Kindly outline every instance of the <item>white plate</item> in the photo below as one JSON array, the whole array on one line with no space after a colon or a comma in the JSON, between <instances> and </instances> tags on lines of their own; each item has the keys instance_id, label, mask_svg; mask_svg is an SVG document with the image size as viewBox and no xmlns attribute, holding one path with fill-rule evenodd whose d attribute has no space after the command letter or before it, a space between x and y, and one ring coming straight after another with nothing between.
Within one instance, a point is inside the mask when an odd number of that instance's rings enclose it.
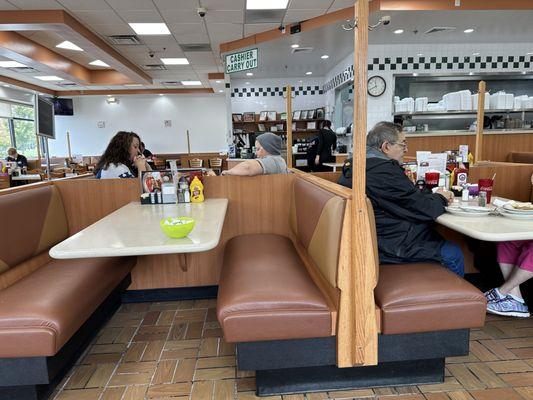
<instances>
[{"instance_id":1,"label":"white plate","mask_svg":"<svg viewBox=\"0 0 533 400\"><path fill-rule=\"evenodd\" d=\"M510 219L519 220L529 220L533 221L533 214L520 214L512 213L505 211L501 211L500 214L502 216Z\"/></svg>"},{"instance_id":2,"label":"white plate","mask_svg":"<svg viewBox=\"0 0 533 400\"><path fill-rule=\"evenodd\" d=\"M450 213L454 215L468 217L474 217L472 218L481 217L485 217L489 215L490 213L490 209L485 212L481 212L479 211L475 212L471 212L462 210L458 207L447 207L446 210Z\"/></svg>"},{"instance_id":3,"label":"white plate","mask_svg":"<svg viewBox=\"0 0 533 400\"><path fill-rule=\"evenodd\" d=\"M465 212L480 213L486 213L492 211L492 209L491 208L476 206L464 205L459 206L459 208Z\"/></svg>"},{"instance_id":4,"label":"white plate","mask_svg":"<svg viewBox=\"0 0 533 400\"><path fill-rule=\"evenodd\" d=\"M514 214L529 215L533 215L533 210L524 210L515 208L511 205L509 204L505 204L503 207L505 211L506 212Z\"/></svg>"}]
</instances>

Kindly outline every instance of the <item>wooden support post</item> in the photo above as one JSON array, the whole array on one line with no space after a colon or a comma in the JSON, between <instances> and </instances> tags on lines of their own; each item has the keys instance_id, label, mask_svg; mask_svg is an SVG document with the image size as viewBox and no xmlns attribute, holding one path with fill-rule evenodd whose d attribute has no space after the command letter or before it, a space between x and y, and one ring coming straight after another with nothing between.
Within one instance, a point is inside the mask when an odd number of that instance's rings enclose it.
<instances>
[{"instance_id":1,"label":"wooden support post","mask_svg":"<svg viewBox=\"0 0 533 400\"><path fill-rule=\"evenodd\" d=\"M287 114L286 123L287 145L287 164L288 168L293 168L292 144L293 143L292 136L292 87L289 85L287 85L286 90L286 110Z\"/></svg>"},{"instance_id":2,"label":"wooden support post","mask_svg":"<svg viewBox=\"0 0 533 400\"><path fill-rule=\"evenodd\" d=\"M67 148L68 152L68 156L69 160L72 160L71 144L70 141L70 134L68 130L66 133Z\"/></svg>"},{"instance_id":3,"label":"wooden support post","mask_svg":"<svg viewBox=\"0 0 533 400\"><path fill-rule=\"evenodd\" d=\"M485 99L486 85L485 81L480 81L478 89L478 97L477 120L476 138L474 164L475 164L482 160L483 141L484 121L484 107Z\"/></svg>"},{"instance_id":4,"label":"wooden support post","mask_svg":"<svg viewBox=\"0 0 533 400\"><path fill-rule=\"evenodd\" d=\"M367 206L365 190L366 172L367 95L368 18L369 14L369 6L367 0L359 0L355 5L354 15L357 20L357 26L354 30L355 36L354 67L354 109L352 194L350 223L351 231L351 270L343 273L343 279L338 282L341 292L341 315L337 337L337 365L342 368L357 365L377 365L377 326L373 291L376 284L375 263L370 223Z\"/></svg>"}]
</instances>

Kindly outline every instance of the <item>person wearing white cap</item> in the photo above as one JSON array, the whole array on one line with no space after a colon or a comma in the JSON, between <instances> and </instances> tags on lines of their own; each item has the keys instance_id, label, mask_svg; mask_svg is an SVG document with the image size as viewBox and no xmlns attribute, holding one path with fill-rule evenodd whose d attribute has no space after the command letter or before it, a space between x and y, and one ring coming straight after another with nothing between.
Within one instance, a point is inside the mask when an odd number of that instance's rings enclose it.
<instances>
[{"instance_id":1,"label":"person wearing white cap","mask_svg":"<svg viewBox=\"0 0 533 400\"><path fill-rule=\"evenodd\" d=\"M272 133L265 133L258 136L255 141L256 153L256 159L245 161L228 170L222 171L222 175L253 176L265 174L283 174L288 173L286 162L281 155L282 145L282 141L280 137Z\"/></svg>"}]
</instances>

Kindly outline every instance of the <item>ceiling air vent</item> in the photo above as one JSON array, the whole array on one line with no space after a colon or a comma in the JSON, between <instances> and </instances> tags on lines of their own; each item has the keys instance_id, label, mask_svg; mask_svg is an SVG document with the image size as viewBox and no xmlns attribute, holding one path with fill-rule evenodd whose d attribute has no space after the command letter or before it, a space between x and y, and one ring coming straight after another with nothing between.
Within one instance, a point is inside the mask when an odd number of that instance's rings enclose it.
<instances>
[{"instance_id":1,"label":"ceiling air vent","mask_svg":"<svg viewBox=\"0 0 533 400\"><path fill-rule=\"evenodd\" d=\"M64 87L68 87L79 86L75 83L71 82L60 82L56 84L56 85Z\"/></svg>"},{"instance_id":2,"label":"ceiling air vent","mask_svg":"<svg viewBox=\"0 0 533 400\"><path fill-rule=\"evenodd\" d=\"M137 45L141 44L141 42L139 38L135 35L115 35L111 36L108 36L108 40L113 44L120 45Z\"/></svg>"},{"instance_id":3,"label":"ceiling air vent","mask_svg":"<svg viewBox=\"0 0 533 400\"><path fill-rule=\"evenodd\" d=\"M161 81L163 82L159 82L164 85L174 86L181 85L181 82L177 81Z\"/></svg>"},{"instance_id":4,"label":"ceiling air vent","mask_svg":"<svg viewBox=\"0 0 533 400\"><path fill-rule=\"evenodd\" d=\"M285 15L286 9L280 10L245 10L245 24L270 23L276 23L279 25L283 19Z\"/></svg>"},{"instance_id":5,"label":"ceiling air vent","mask_svg":"<svg viewBox=\"0 0 533 400\"><path fill-rule=\"evenodd\" d=\"M147 65L142 65L142 68L145 70L166 70L166 68L164 64L145 64Z\"/></svg>"},{"instance_id":6,"label":"ceiling air vent","mask_svg":"<svg viewBox=\"0 0 533 400\"><path fill-rule=\"evenodd\" d=\"M309 53L313 51L315 49L311 47L299 47L297 48L293 48L291 52L294 54L301 53Z\"/></svg>"},{"instance_id":7,"label":"ceiling air vent","mask_svg":"<svg viewBox=\"0 0 533 400\"><path fill-rule=\"evenodd\" d=\"M38 72L37 70L31 67L17 67L13 68L11 68L9 69L15 72L22 73L31 73Z\"/></svg>"},{"instance_id":8,"label":"ceiling air vent","mask_svg":"<svg viewBox=\"0 0 533 400\"><path fill-rule=\"evenodd\" d=\"M202 43L198 44L180 44L182 51L187 52L199 52L212 51L211 45L208 43Z\"/></svg>"},{"instance_id":9,"label":"ceiling air vent","mask_svg":"<svg viewBox=\"0 0 533 400\"><path fill-rule=\"evenodd\" d=\"M451 32L456 30L456 27L433 27L431 28L425 32L425 34L429 34L445 32Z\"/></svg>"}]
</instances>

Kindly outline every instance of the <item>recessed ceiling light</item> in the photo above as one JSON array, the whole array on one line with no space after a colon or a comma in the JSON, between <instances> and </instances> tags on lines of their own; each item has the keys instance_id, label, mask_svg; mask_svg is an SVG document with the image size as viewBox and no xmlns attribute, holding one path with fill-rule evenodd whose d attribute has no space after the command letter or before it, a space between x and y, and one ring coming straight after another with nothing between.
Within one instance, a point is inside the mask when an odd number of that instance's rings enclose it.
<instances>
[{"instance_id":1,"label":"recessed ceiling light","mask_svg":"<svg viewBox=\"0 0 533 400\"><path fill-rule=\"evenodd\" d=\"M423 53L418 53L417 56L423 56Z\"/></svg>"},{"instance_id":2,"label":"recessed ceiling light","mask_svg":"<svg viewBox=\"0 0 533 400\"><path fill-rule=\"evenodd\" d=\"M469 75L474 75L474 72L469 72Z\"/></svg>"},{"instance_id":3,"label":"recessed ceiling light","mask_svg":"<svg viewBox=\"0 0 533 400\"><path fill-rule=\"evenodd\" d=\"M528 52L527 55L533 55L533 52Z\"/></svg>"},{"instance_id":4,"label":"recessed ceiling light","mask_svg":"<svg viewBox=\"0 0 533 400\"><path fill-rule=\"evenodd\" d=\"M283 9L287 8L288 0L246 0L246 9L251 10L266 10L279 9Z\"/></svg>"},{"instance_id":5,"label":"recessed ceiling light","mask_svg":"<svg viewBox=\"0 0 533 400\"><path fill-rule=\"evenodd\" d=\"M201 81L181 81L182 85L187 86L195 86L202 85Z\"/></svg>"},{"instance_id":6,"label":"recessed ceiling light","mask_svg":"<svg viewBox=\"0 0 533 400\"><path fill-rule=\"evenodd\" d=\"M161 94L160 92L159 96L163 96L165 94Z\"/></svg>"},{"instance_id":7,"label":"recessed ceiling light","mask_svg":"<svg viewBox=\"0 0 533 400\"><path fill-rule=\"evenodd\" d=\"M224 90L220 90L217 92L222 93L224 92Z\"/></svg>"},{"instance_id":8,"label":"recessed ceiling light","mask_svg":"<svg viewBox=\"0 0 533 400\"><path fill-rule=\"evenodd\" d=\"M61 81L64 79L56 76L34 76L34 78L44 81Z\"/></svg>"},{"instance_id":9,"label":"recessed ceiling light","mask_svg":"<svg viewBox=\"0 0 533 400\"><path fill-rule=\"evenodd\" d=\"M313 72L310 71L306 72L306 75L312 75L312 73Z\"/></svg>"},{"instance_id":10,"label":"recessed ceiling light","mask_svg":"<svg viewBox=\"0 0 533 400\"><path fill-rule=\"evenodd\" d=\"M251 82L246 82L247 85L251 84L249 83Z\"/></svg>"},{"instance_id":11,"label":"recessed ceiling light","mask_svg":"<svg viewBox=\"0 0 533 400\"><path fill-rule=\"evenodd\" d=\"M475 56L479 56L481 54L478 52L476 52L471 55Z\"/></svg>"},{"instance_id":12,"label":"recessed ceiling light","mask_svg":"<svg viewBox=\"0 0 533 400\"><path fill-rule=\"evenodd\" d=\"M161 58L161 60L164 64L169 65L188 65L189 63L188 59L186 58Z\"/></svg>"},{"instance_id":13,"label":"recessed ceiling light","mask_svg":"<svg viewBox=\"0 0 533 400\"><path fill-rule=\"evenodd\" d=\"M4 84L1 86L8 88L11 86L8 84Z\"/></svg>"},{"instance_id":14,"label":"recessed ceiling light","mask_svg":"<svg viewBox=\"0 0 533 400\"><path fill-rule=\"evenodd\" d=\"M56 46L57 48L68 49L68 50L79 51L83 51L83 49L73 43L69 41L64 41L57 45Z\"/></svg>"},{"instance_id":15,"label":"recessed ceiling light","mask_svg":"<svg viewBox=\"0 0 533 400\"><path fill-rule=\"evenodd\" d=\"M253 76L253 73L252 72L248 72L247 71L246 76Z\"/></svg>"},{"instance_id":16,"label":"recessed ceiling light","mask_svg":"<svg viewBox=\"0 0 533 400\"><path fill-rule=\"evenodd\" d=\"M219 80L214 81L217 83L221 83L221 81Z\"/></svg>"},{"instance_id":17,"label":"recessed ceiling light","mask_svg":"<svg viewBox=\"0 0 533 400\"><path fill-rule=\"evenodd\" d=\"M405 31L402 29L398 29L394 31L394 34L401 34Z\"/></svg>"},{"instance_id":18,"label":"recessed ceiling light","mask_svg":"<svg viewBox=\"0 0 533 400\"><path fill-rule=\"evenodd\" d=\"M96 60L91 62L88 64L95 66L105 67L109 67L110 66L106 63L100 60Z\"/></svg>"},{"instance_id":19,"label":"recessed ceiling light","mask_svg":"<svg viewBox=\"0 0 533 400\"><path fill-rule=\"evenodd\" d=\"M130 87L141 87L144 85L140 84L126 84L123 86Z\"/></svg>"},{"instance_id":20,"label":"recessed ceiling light","mask_svg":"<svg viewBox=\"0 0 533 400\"><path fill-rule=\"evenodd\" d=\"M291 48L299 48L300 47L299 44L293 44L292 43Z\"/></svg>"},{"instance_id":21,"label":"recessed ceiling light","mask_svg":"<svg viewBox=\"0 0 533 400\"><path fill-rule=\"evenodd\" d=\"M416 72L411 75L413 76L418 76L418 72L417 74Z\"/></svg>"},{"instance_id":22,"label":"recessed ceiling light","mask_svg":"<svg viewBox=\"0 0 533 400\"><path fill-rule=\"evenodd\" d=\"M0 67L5 68L16 68L25 67L27 66L23 64L15 61L0 61Z\"/></svg>"},{"instance_id":23,"label":"recessed ceiling light","mask_svg":"<svg viewBox=\"0 0 533 400\"><path fill-rule=\"evenodd\" d=\"M136 34L143 35L169 35L171 34L166 24L164 23L129 23L130 27L134 30Z\"/></svg>"},{"instance_id":24,"label":"recessed ceiling light","mask_svg":"<svg viewBox=\"0 0 533 400\"><path fill-rule=\"evenodd\" d=\"M322 59L328 59L329 57L329 55L325 54L326 55L322 55L321 58Z\"/></svg>"},{"instance_id":25,"label":"recessed ceiling light","mask_svg":"<svg viewBox=\"0 0 533 400\"><path fill-rule=\"evenodd\" d=\"M466 29L465 28L464 33L470 33L474 32L474 29L472 28L467 28L469 29Z\"/></svg>"}]
</instances>

